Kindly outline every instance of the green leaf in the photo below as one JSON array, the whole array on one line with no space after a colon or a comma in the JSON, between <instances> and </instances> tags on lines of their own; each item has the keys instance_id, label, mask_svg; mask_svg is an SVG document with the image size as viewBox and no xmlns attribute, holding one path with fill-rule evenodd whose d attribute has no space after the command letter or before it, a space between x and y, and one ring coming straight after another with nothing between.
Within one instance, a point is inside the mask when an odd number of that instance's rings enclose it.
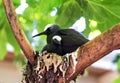
<instances>
[{"instance_id":1,"label":"green leaf","mask_svg":"<svg viewBox=\"0 0 120 83\"><path fill-rule=\"evenodd\" d=\"M0 4L2 4L2 0L0 0Z\"/></svg>"},{"instance_id":2,"label":"green leaf","mask_svg":"<svg viewBox=\"0 0 120 83\"><path fill-rule=\"evenodd\" d=\"M109 1L111 0L87 0L86 4L88 5L82 6L84 11L84 17L86 18L90 18L85 21L88 22L90 25L89 20L95 20L97 22L97 26L96 27L102 32L106 31L107 30L112 26L120 22L120 10L119 12L120 8L120 4L119 0ZM88 25L87 30L89 27Z\"/></svg>"},{"instance_id":3,"label":"green leaf","mask_svg":"<svg viewBox=\"0 0 120 83\"><path fill-rule=\"evenodd\" d=\"M45 14L45 15L50 14L50 12L54 9L52 8L56 8L60 6L60 3L62 3L62 0L40 0L39 8L37 9L40 9L41 12Z\"/></svg>"},{"instance_id":4,"label":"green leaf","mask_svg":"<svg viewBox=\"0 0 120 83\"><path fill-rule=\"evenodd\" d=\"M6 49L6 42L0 41L0 60L3 60L6 55L7 50Z\"/></svg>"},{"instance_id":5,"label":"green leaf","mask_svg":"<svg viewBox=\"0 0 120 83\"><path fill-rule=\"evenodd\" d=\"M117 63L117 67L119 72L120 72L120 58Z\"/></svg>"},{"instance_id":6,"label":"green leaf","mask_svg":"<svg viewBox=\"0 0 120 83\"><path fill-rule=\"evenodd\" d=\"M90 21L89 23L88 19L90 19L86 17L85 19L86 21L86 28L83 33L84 33L85 36L88 37L90 32L91 32L91 30L89 26Z\"/></svg>"},{"instance_id":7,"label":"green leaf","mask_svg":"<svg viewBox=\"0 0 120 83\"><path fill-rule=\"evenodd\" d=\"M13 3L15 8L16 8L20 5L22 0L12 0Z\"/></svg>"},{"instance_id":8,"label":"green leaf","mask_svg":"<svg viewBox=\"0 0 120 83\"><path fill-rule=\"evenodd\" d=\"M3 60L5 56L7 51L6 46L6 41L7 43L6 36L4 29L1 29L0 32L0 39L1 37L0 44L0 60Z\"/></svg>"},{"instance_id":9,"label":"green leaf","mask_svg":"<svg viewBox=\"0 0 120 83\"><path fill-rule=\"evenodd\" d=\"M77 4L79 3L74 0L70 0L66 2L65 2L61 8L62 9L58 10L58 15L56 19L56 23L60 24L62 27L67 27L71 25L78 19L79 19L82 14L82 10L79 4Z\"/></svg>"},{"instance_id":10,"label":"green leaf","mask_svg":"<svg viewBox=\"0 0 120 83\"><path fill-rule=\"evenodd\" d=\"M8 42L9 43L14 47L14 51L16 55L20 54L20 48L12 32L10 27L8 26L6 26L5 29L6 33L6 37Z\"/></svg>"},{"instance_id":11,"label":"green leaf","mask_svg":"<svg viewBox=\"0 0 120 83\"><path fill-rule=\"evenodd\" d=\"M120 77L119 77L112 82L113 83L120 83Z\"/></svg>"}]
</instances>

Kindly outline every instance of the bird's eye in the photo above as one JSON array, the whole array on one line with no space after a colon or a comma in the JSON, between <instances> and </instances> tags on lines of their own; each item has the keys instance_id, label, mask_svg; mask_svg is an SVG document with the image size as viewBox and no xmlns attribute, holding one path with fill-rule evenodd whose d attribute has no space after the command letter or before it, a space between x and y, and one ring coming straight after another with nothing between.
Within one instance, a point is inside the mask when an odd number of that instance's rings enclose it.
<instances>
[{"instance_id":1,"label":"bird's eye","mask_svg":"<svg viewBox=\"0 0 120 83\"><path fill-rule=\"evenodd\" d=\"M47 27L43 30L46 31L51 31L51 27Z\"/></svg>"},{"instance_id":2,"label":"bird's eye","mask_svg":"<svg viewBox=\"0 0 120 83\"><path fill-rule=\"evenodd\" d=\"M51 29L51 27L49 27L48 26L47 31L50 31Z\"/></svg>"},{"instance_id":3,"label":"bird's eye","mask_svg":"<svg viewBox=\"0 0 120 83\"><path fill-rule=\"evenodd\" d=\"M52 25L54 24L49 24L45 26L44 31L48 30L46 29L50 30Z\"/></svg>"}]
</instances>

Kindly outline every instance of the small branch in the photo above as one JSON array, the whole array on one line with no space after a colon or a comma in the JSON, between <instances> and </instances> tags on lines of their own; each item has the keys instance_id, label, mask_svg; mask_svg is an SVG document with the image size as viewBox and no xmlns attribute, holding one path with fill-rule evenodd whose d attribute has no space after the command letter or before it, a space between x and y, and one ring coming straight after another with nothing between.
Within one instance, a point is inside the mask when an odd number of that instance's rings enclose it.
<instances>
[{"instance_id":1,"label":"small branch","mask_svg":"<svg viewBox=\"0 0 120 83\"><path fill-rule=\"evenodd\" d=\"M17 18L13 5L11 1L12 0L3 0L3 2L5 10L7 17L8 20L14 35L20 46L23 52L28 60L31 64L33 63L34 59L33 49L26 37L22 29L21 28L20 24Z\"/></svg>"},{"instance_id":2,"label":"small branch","mask_svg":"<svg viewBox=\"0 0 120 83\"><path fill-rule=\"evenodd\" d=\"M120 48L120 24L119 24L115 26L106 32L97 37L91 41L87 43L83 46L79 48L76 52L78 53L76 55L78 56L74 59L73 57L75 57L74 55L70 56L70 65L67 71L66 72L65 79L66 77L66 83L67 83L71 80L73 79L82 71L87 67L98 60L103 57L107 54L116 49ZM77 62L76 65L73 65L74 63L73 59Z\"/></svg>"}]
</instances>

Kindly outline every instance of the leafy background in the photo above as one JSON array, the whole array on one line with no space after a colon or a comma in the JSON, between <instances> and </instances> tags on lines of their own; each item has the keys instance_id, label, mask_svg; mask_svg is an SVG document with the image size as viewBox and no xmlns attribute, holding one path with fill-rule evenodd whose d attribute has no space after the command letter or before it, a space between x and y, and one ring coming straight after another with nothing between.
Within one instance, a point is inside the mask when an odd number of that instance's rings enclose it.
<instances>
[{"instance_id":1,"label":"leafy background","mask_svg":"<svg viewBox=\"0 0 120 83\"><path fill-rule=\"evenodd\" d=\"M37 39L37 41L33 40L32 37L32 32L35 30L37 30L37 32L41 32L47 24L54 23L58 24L63 28L67 28L73 25L75 22L76 21L82 17L86 18L85 19L86 24L86 28L83 33L87 38L92 31L93 34L96 30L102 33L107 30L114 25L120 22L120 0L27 0L26 1L25 6L26 4L26 8L25 8L22 13L17 13L18 18L23 29L27 37L33 46L35 50L40 50L45 44L45 36L43 36ZM7 49L7 44L9 44L14 48L14 52L17 58L21 53L21 52L20 48L15 39L12 33L6 17L4 9L2 2L2 0L0 0L0 41L0 60L3 60L8 50ZM23 0L12 0L16 10L19 6L22 6L21 1L25 1ZM51 15L51 14L54 10L54 16Z\"/></svg>"},{"instance_id":2,"label":"leafy background","mask_svg":"<svg viewBox=\"0 0 120 83\"><path fill-rule=\"evenodd\" d=\"M37 32L41 32L47 24L54 23L58 24L63 28L67 28L73 25L73 23L80 18L83 17L85 18L86 26L86 28L83 33L87 38L92 31L94 33L96 30L102 33L107 30L114 25L120 22L120 1L118 0L26 0L27 7L26 8L21 14L17 14L18 18L23 29L27 37L33 46L35 50L39 50L44 46L45 42L45 36L43 36L37 39L37 41L33 40L32 37L32 32L35 30L37 30ZM0 41L0 60L3 60L7 52L7 44L10 44L14 49L14 50L16 57L20 55L21 53L20 47L18 45L10 29L10 27L7 20L2 2L2 0L0 0ZM16 10L21 4L21 1L23 0L12 0ZM53 16L50 14L54 11L56 11L54 16Z\"/></svg>"}]
</instances>

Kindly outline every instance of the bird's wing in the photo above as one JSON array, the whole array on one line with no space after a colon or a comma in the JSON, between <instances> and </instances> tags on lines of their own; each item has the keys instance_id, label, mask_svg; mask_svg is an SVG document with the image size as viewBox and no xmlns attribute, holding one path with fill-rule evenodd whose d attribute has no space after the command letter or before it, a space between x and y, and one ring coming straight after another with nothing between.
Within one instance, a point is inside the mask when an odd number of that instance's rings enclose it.
<instances>
[{"instance_id":1,"label":"bird's wing","mask_svg":"<svg viewBox=\"0 0 120 83\"><path fill-rule=\"evenodd\" d=\"M61 36L62 40L63 43L64 41L63 45L68 46L80 46L85 43L88 42L88 39L87 39L82 35L78 32L72 29L61 29L63 30L59 30L58 35Z\"/></svg>"}]
</instances>

